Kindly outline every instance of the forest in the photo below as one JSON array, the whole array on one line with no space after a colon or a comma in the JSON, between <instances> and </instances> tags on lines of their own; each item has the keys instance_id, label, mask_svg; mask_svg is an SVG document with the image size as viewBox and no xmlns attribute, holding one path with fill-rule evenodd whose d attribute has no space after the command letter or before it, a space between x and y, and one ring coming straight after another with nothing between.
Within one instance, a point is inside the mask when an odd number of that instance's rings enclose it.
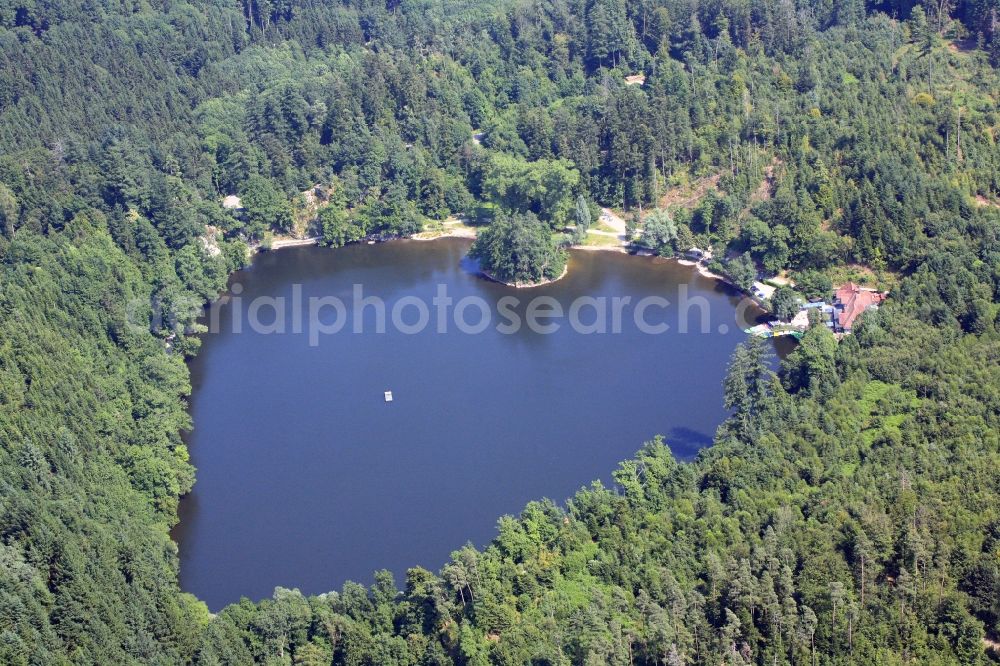
<instances>
[{"instance_id":1,"label":"forest","mask_svg":"<svg viewBox=\"0 0 1000 666\"><path fill-rule=\"evenodd\" d=\"M984 664L1000 662L1000 2L996 0L384 0L148 0L7 0L0 16L0 664L712 664ZM646 225L642 243L667 255L694 245L712 249L730 275L787 273L804 295L817 296L848 279L890 290L890 300L839 343L824 327L813 327L775 373L762 344L751 339L734 353L719 399L733 413L694 462L678 462L663 439L647 442L613 473L613 485L589 484L562 506L542 499L497 522L497 537L485 548L461 547L435 572L413 567L400 582L386 572L316 597L280 588L260 603L245 599L216 614L178 586L178 557L169 531L196 476L182 439L191 387L185 360L199 351L198 315L257 248L292 232L317 231L328 245L405 236L452 214L483 226L478 251L513 280L558 274L567 226L582 226L600 205Z\"/></svg>"}]
</instances>

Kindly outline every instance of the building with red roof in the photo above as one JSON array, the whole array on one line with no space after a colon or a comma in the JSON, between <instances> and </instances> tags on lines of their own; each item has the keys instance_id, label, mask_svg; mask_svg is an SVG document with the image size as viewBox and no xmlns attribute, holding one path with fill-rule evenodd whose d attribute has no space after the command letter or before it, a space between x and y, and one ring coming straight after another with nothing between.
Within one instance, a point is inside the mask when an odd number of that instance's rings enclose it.
<instances>
[{"instance_id":1,"label":"building with red roof","mask_svg":"<svg viewBox=\"0 0 1000 666\"><path fill-rule=\"evenodd\" d=\"M836 290L834 297L834 307L833 318L835 330L839 332L850 333L857 317L865 311L877 309L879 305L885 300L887 294L871 289L863 288L850 281Z\"/></svg>"}]
</instances>

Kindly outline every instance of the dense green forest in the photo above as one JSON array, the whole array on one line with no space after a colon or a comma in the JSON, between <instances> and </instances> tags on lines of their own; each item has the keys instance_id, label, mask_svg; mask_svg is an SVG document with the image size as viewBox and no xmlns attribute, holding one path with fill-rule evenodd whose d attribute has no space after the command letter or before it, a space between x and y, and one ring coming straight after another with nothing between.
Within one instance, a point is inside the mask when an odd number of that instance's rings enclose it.
<instances>
[{"instance_id":1,"label":"dense green forest","mask_svg":"<svg viewBox=\"0 0 1000 666\"><path fill-rule=\"evenodd\" d=\"M525 0L422 2L7 0L0 13L0 663L292 664L983 664L1000 659L1000 225L1000 3L996 0ZM738 348L718 398L734 413L694 463L675 462L665 441L651 442L614 474L614 485L583 488L565 507L541 501L499 521L497 539L485 549L462 548L436 573L414 568L398 583L382 572L371 589L354 584L315 598L279 588L271 601L235 603L215 616L177 585L177 553L168 531L195 476L179 433L191 425L184 404L190 387L184 359L198 349L196 316L261 240L313 222L329 244L405 235L453 213L497 225L482 233L484 254L517 238L541 261L511 268L515 277L562 259L554 237L599 203L649 220L643 242L661 252L711 246L735 274L788 270L806 295L819 295L845 276L893 287L891 301L838 344L824 328L812 329L776 374L755 341ZM242 211L220 205L228 194L241 197ZM301 192L324 193L313 209Z\"/></svg>"}]
</instances>

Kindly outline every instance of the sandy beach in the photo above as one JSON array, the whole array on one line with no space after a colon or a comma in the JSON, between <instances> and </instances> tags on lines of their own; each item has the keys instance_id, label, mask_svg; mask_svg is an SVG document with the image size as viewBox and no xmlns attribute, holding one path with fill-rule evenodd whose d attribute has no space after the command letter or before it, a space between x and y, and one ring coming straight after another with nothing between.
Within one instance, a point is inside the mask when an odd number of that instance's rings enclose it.
<instances>
[{"instance_id":1,"label":"sandy beach","mask_svg":"<svg viewBox=\"0 0 1000 666\"><path fill-rule=\"evenodd\" d=\"M270 251L291 247L314 245L318 244L321 240L321 236L315 236L299 239L292 238L286 239L276 239L272 241ZM260 249L260 245L256 246L258 252Z\"/></svg>"}]
</instances>

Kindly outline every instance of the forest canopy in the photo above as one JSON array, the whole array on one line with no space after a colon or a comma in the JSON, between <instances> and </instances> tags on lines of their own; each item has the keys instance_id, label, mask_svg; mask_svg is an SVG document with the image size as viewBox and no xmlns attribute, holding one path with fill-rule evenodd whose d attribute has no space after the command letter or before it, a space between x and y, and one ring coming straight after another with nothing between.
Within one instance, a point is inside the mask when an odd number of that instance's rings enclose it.
<instances>
[{"instance_id":1,"label":"forest canopy","mask_svg":"<svg viewBox=\"0 0 1000 666\"><path fill-rule=\"evenodd\" d=\"M203 664L987 664L1000 644L1000 335L997 322L1000 293L1000 6L996 0L786 0L570 0L430 3L12 0L0 11L0 663ZM436 573L414 567L398 584L387 572L318 597L278 588L271 600L235 603L216 615L178 586L178 554L168 532L196 475L179 432L190 427L186 358L198 350L196 315L255 250L276 234L314 234L330 245L405 236L452 214L483 223L475 251L498 275L535 280L562 271L558 235L598 204L627 215L649 249L665 254L705 247L741 287L779 271L795 283L799 297L823 297L848 278L892 293L839 344L825 329L812 329L776 373L754 342L737 350L719 396L734 412L694 462L675 461L667 441L652 440L614 473L612 486L588 485L563 506L542 500L498 521L496 539L484 549L460 548Z\"/></svg>"}]
</instances>

